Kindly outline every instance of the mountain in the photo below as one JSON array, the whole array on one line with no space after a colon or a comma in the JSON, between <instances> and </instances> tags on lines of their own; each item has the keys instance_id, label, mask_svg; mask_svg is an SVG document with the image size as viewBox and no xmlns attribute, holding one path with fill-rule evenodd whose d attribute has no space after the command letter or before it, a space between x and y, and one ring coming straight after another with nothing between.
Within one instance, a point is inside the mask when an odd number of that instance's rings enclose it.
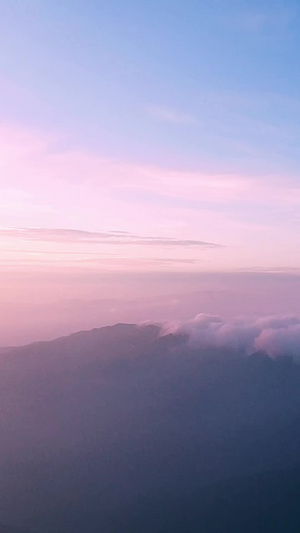
<instances>
[{"instance_id":1,"label":"mountain","mask_svg":"<svg viewBox=\"0 0 300 533\"><path fill-rule=\"evenodd\" d=\"M271 359L262 352L249 356L223 349L192 349L184 334L163 334L158 325L119 324L83 332L48 342L41 342L0 353L1 457L0 470L1 520L17 528L26 528L37 533L88 533L141 532L221 532L225 531L282 532L297 531L285 523L289 508L294 528L300 525L295 500L299 488L300 410L300 367L289 358ZM266 529L266 516L273 528ZM245 516L249 523L246 530Z\"/></svg>"},{"instance_id":2,"label":"mountain","mask_svg":"<svg viewBox=\"0 0 300 533\"><path fill-rule=\"evenodd\" d=\"M33 532L28 530L12 527L0 523L0 533L35 533Z\"/></svg>"},{"instance_id":3,"label":"mountain","mask_svg":"<svg viewBox=\"0 0 300 533\"><path fill-rule=\"evenodd\" d=\"M184 498L147 501L137 504L136 508L129 513L127 509L119 515L111 532L136 533L152 533L158 531L168 533L200 532L211 533L233 532L252 533L260 532L269 533L299 533L300 464L289 470L266 472L251 476L231 479L211 485L193 492Z\"/></svg>"}]
</instances>

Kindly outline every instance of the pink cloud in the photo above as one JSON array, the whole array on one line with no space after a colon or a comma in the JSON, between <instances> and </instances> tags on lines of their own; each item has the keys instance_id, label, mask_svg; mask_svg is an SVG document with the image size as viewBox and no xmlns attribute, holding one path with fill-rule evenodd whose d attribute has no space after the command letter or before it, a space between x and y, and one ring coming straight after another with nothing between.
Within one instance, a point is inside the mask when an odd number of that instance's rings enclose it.
<instances>
[{"instance_id":1,"label":"pink cloud","mask_svg":"<svg viewBox=\"0 0 300 533\"><path fill-rule=\"evenodd\" d=\"M57 148L60 138L25 129L2 126L0 132L1 188L31 191L57 191L57 186L67 187L91 187L95 192L110 193L117 189L142 189L183 199L198 200L202 202L225 203L244 201L252 201L258 203L268 203L274 201L285 204L291 202L300 203L300 189L291 179L268 176L264 178L223 173L203 173L199 171L178 170L113 160L79 149L61 150Z\"/></svg>"},{"instance_id":2,"label":"pink cloud","mask_svg":"<svg viewBox=\"0 0 300 533\"><path fill-rule=\"evenodd\" d=\"M245 352L245 354L251 354L257 351L262 351L272 357L290 355L300 359L300 321L299 317L293 316L276 316L264 317L252 320L248 319L230 319L222 317L203 314L199 314L194 318L188 321L176 324L164 324L162 329L163 335L167 332L184 333L188 335L188 344L193 348L202 350L206 348L224 348L236 353Z\"/></svg>"},{"instance_id":3,"label":"pink cloud","mask_svg":"<svg viewBox=\"0 0 300 533\"><path fill-rule=\"evenodd\" d=\"M2 188L9 187L24 188L31 191L36 186L38 190L51 189L57 183L68 185L79 186L83 184L87 187L91 186L96 190L110 191L118 187L130 189L143 189L194 200L196 194L198 199L204 202L226 202L235 200L249 189L251 182L248 178L223 174L217 175L198 172L180 171L154 166L141 165L133 163L113 161L79 149L62 151L55 149L57 139L30 131L2 126L0 130L0 152L2 171Z\"/></svg>"},{"instance_id":4,"label":"pink cloud","mask_svg":"<svg viewBox=\"0 0 300 533\"><path fill-rule=\"evenodd\" d=\"M171 258L174 266L181 259L192 269L214 269L239 268L251 266L282 265L283 249L286 257L290 257L295 244L289 238L288 224L284 210L288 207L300 204L300 189L293 180L268 177L262 178L230 174L210 174L197 171L187 171L113 160L79 149L63 149L58 135L48 135L16 127L1 126L0 132L1 189L0 204L0 223L1 227L38 228L72 228L89 232L126 231L143 237L144 243L140 240L140 247L129 252L127 248L120 246L118 251L123 258L152 261L156 257L164 261L171 257L165 249L172 239L177 242L197 241L226 245L222 250L222 263L219 255L211 250L204 256L194 250L186 250L183 257L182 246ZM243 218L243 207L246 203L264 215L272 208L283 209L281 229L273 227L272 223L262 223L254 217L246 222ZM151 252L146 240L157 234L160 240ZM48 249L41 247L41 251L56 251L49 243ZM83 251L77 248L68 251Z\"/></svg>"}]
</instances>

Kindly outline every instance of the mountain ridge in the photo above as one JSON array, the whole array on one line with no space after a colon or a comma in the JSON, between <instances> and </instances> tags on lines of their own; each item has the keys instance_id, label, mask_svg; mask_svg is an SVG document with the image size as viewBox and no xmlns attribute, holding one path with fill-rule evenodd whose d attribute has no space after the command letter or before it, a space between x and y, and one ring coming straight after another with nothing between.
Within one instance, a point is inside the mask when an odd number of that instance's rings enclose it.
<instances>
[{"instance_id":1,"label":"mountain ridge","mask_svg":"<svg viewBox=\"0 0 300 533\"><path fill-rule=\"evenodd\" d=\"M182 513L196 512L198 494L209 494L210 505L227 492L225 480L298 468L300 441L300 366L289 359L272 359L260 351L251 356L222 347L202 348L188 343L189 337L179 330L163 334L158 325L119 324L111 327L97 328L50 341L25 346L2 355L0 376L1 436L0 490L2 494L1 521L39 533L112 533L117 512L123 521L117 530L132 533L138 519L137 531L147 530L143 520L153 525L151 533L169 530L162 528L165 518L170 525L182 501ZM230 502L223 507L224 513L233 508ZM207 524L213 524L214 511L207 519ZM168 515L162 520L166 508Z\"/></svg>"}]
</instances>

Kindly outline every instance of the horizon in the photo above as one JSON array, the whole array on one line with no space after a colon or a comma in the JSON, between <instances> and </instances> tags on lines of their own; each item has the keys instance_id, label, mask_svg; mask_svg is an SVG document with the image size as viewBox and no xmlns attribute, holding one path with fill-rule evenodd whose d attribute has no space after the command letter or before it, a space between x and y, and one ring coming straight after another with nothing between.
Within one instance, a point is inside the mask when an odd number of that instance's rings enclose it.
<instances>
[{"instance_id":1,"label":"horizon","mask_svg":"<svg viewBox=\"0 0 300 533\"><path fill-rule=\"evenodd\" d=\"M96 335L96 343L93 348L99 343L98 349L102 347L97 336L108 330L118 335L131 330L131 334L145 331L149 329L156 332L149 344L149 348L155 353L155 346L152 342L171 337L178 342L177 350L180 348L185 355L195 354L200 365L202 356L208 359L216 356L224 359L234 357L243 358L255 355L265 358L290 361L300 364L300 318L291 315L279 316L262 316L250 319L243 317L225 318L218 315L210 315L201 313L186 321L180 320L153 322L148 320L139 323L121 322L87 330L78 331L49 340L38 341L20 346L12 346L0 347L0 355L7 355L13 359L15 355L29 349L43 351L43 347L53 346L54 352L61 342L66 342L69 349L77 350L75 341L79 339L81 344L89 349L89 341ZM178 352L170 350L175 361ZM143 358L143 352L139 357Z\"/></svg>"},{"instance_id":2,"label":"horizon","mask_svg":"<svg viewBox=\"0 0 300 533\"><path fill-rule=\"evenodd\" d=\"M221 316L229 320L242 318L250 320L273 316L300 316L300 275L293 272L251 272L208 273L196 274L167 272L148 273L98 274L94 276L84 273L80 284L76 275L59 276L56 280L53 276L23 275L19 279L15 273L2 276L0 283L2 298L3 316L0 332L0 346L23 345L38 341L49 340L83 330L88 330L121 322L141 323L147 321L153 322L184 321L190 320L200 313ZM31 291L34 283L35 292ZM60 299L56 299L59 292Z\"/></svg>"}]
</instances>

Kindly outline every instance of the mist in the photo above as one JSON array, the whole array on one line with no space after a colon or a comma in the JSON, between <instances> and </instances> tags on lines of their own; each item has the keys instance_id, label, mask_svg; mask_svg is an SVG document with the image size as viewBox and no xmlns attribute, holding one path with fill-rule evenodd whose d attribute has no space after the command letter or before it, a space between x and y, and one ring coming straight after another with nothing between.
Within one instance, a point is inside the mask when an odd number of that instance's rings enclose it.
<instances>
[{"instance_id":1,"label":"mist","mask_svg":"<svg viewBox=\"0 0 300 533\"><path fill-rule=\"evenodd\" d=\"M1 299L0 346L20 345L40 340L52 339L81 330L123 322L137 323L147 320L154 322L173 321L187 321L200 313L219 315L232 320L237 317L252 319L270 315L300 315L300 279L298 274L289 272L191 273L162 272L126 273L94 273L78 271L60 272L2 272L0 281Z\"/></svg>"},{"instance_id":2,"label":"mist","mask_svg":"<svg viewBox=\"0 0 300 533\"><path fill-rule=\"evenodd\" d=\"M289 355L294 357L297 361L300 353L300 319L295 316L264 316L253 320L238 318L230 320L223 317L203 314L199 314L194 318L184 323L170 323L166 322L162 327L163 333L170 333L187 335L187 346L197 350L204 351L209 348L229 350L231 354L238 354L242 353L250 355L257 351L261 351L272 357Z\"/></svg>"}]
</instances>

